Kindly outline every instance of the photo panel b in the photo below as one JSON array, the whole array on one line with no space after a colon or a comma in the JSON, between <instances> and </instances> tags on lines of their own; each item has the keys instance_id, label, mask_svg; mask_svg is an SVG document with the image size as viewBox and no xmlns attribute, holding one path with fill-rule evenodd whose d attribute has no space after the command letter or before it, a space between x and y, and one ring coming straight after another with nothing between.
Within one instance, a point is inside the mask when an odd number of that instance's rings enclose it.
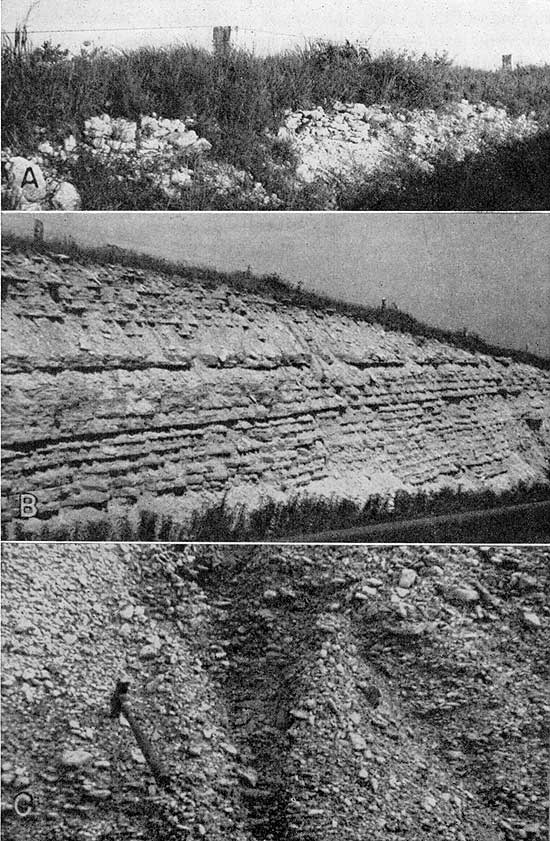
<instances>
[{"instance_id":1,"label":"photo panel b","mask_svg":"<svg viewBox=\"0 0 550 841\"><path fill-rule=\"evenodd\" d=\"M548 537L550 424L548 218L545 214L159 214L119 213L100 214L3 214L2 520L4 540L33 540L389 542L545 542Z\"/></svg>"}]
</instances>

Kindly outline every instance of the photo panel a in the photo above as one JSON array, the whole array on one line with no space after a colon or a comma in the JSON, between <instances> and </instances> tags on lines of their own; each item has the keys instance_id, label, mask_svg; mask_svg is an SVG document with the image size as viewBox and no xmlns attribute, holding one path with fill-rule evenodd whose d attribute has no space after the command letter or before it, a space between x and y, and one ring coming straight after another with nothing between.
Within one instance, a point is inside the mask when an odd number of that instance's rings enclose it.
<instances>
[{"instance_id":1,"label":"photo panel a","mask_svg":"<svg viewBox=\"0 0 550 841\"><path fill-rule=\"evenodd\" d=\"M345 4L290 0L277 4L188 0L184 7L173 0L124 0L75 3L70 0L3 0L2 201L3 210L176 210L337 210L550 210L550 104L549 23L547 0L509 0L496 8L494 0L471 0L442 4L437 0L393 0L382 5L371 0L350 0Z\"/></svg>"}]
</instances>

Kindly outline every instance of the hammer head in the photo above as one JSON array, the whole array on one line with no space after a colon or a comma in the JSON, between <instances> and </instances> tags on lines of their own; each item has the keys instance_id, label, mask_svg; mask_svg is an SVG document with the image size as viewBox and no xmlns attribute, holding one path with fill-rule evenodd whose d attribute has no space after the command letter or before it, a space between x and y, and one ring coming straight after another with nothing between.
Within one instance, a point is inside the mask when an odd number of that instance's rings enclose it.
<instances>
[{"instance_id":1,"label":"hammer head","mask_svg":"<svg viewBox=\"0 0 550 841\"><path fill-rule=\"evenodd\" d=\"M117 683L114 691L111 697L111 705L110 718L118 718L122 711L122 705L127 699L130 682L127 678L122 678L117 680Z\"/></svg>"}]
</instances>

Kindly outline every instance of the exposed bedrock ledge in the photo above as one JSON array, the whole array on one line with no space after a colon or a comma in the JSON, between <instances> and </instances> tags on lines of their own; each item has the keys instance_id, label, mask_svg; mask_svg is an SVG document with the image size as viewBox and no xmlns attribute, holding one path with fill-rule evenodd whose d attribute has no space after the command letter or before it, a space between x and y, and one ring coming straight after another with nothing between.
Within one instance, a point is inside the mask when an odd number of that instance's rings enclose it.
<instances>
[{"instance_id":1,"label":"exposed bedrock ledge","mask_svg":"<svg viewBox=\"0 0 550 841\"><path fill-rule=\"evenodd\" d=\"M38 497L38 519L85 517L92 511L123 512L146 506L183 520L221 499L258 509L268 499L280 502L297 494L365 503L373 493L391 496L397 491L437 493L443 489L496 492L547 482L550 450L550 373L526 364L470 352L442 342L396 332L332 312L308 309L261 295L191 277L179 277L119 266L91 266L38 254L31 257L11 250L6 256L3 279L3 517L10 535L16 517L18 494L29 491Z\"/></svg>"}]
</instances>

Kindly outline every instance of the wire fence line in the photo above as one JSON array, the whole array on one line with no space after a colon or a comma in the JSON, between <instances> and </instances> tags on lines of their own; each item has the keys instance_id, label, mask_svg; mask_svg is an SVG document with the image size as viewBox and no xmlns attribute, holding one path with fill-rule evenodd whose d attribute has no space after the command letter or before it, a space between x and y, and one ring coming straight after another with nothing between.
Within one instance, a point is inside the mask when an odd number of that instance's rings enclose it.
<instances>
[{"instance_id":1,"label":"wire fence line","mask_svg":"<svg viewBox=\"0 0 550 841\"><path fill-rule=\"evenodd\" d=\"M52 27L45 29L34 29L26 28L25 30L28 35L35 34L70 34L74 33L109 32L169 31L198 30L211 30L215 27L211 25L171 25L169 26L160 26L96 27L58 28ZM328 38L328 36L312 35L267 30L236 26L231 26L232 32L271 35L282 37L290 37L300 39L309 39ZM6 31L5 27L2 27L2 32Z\"/></svg>"},{"instance_id":2,"label":"wire fence line","mask_svg":"<svg viewBox=\"0 0 550 841\"><path fill-rule=\"evenodd\" d=\"M210 24L180 24L141 26L127 26L44 28L31 29L25 24L17 23L13 36L4 25L1 30L2 46L11 44L13 37L16 49L29 49L31 36L38 36L47 44L53 44L54 36L74 36L80 34L79 38L66 38L66 44L72 43L66 51L74 57L77 53L76 40L80 41L80 52L83 53L83 47L97 49L122 49L122 43L116 44L116 39L100 36L107 36L111 33L181 33L180 37L176 36L173 45L186 43L205 48L209 39L214 53L219 56L228 56L231 50L258 51L266 55L283 52L295 46L306 50L316 44L352 44L360 49L369 49L369 43L377 30L366 36L359 37L359 32L354 39L341 37L333 38L328 35L285 32L235 25L214 26ZM197 38L185 37L184 32L201 32ZM82 40L82 36L93 36L95 33L101 37ZM206 31L211 33L211 39L206 38ZM291 39L290 45L287 39Z\"/></svg>"},{"instance_id":3,"label":"wire fence line","mask_svg":"<svg viewBox=\"0 0 550 841\"><path fill-rule=\"evenodd\" d=\"M58 34L69 33L92 32L138 31L163 30L200 29L211 29L211 26L203 25L191 26L187 25L185 26L155 26L133 27L88 27L57 29L53 27L45 29L32 29L26 28L27 34L43 34L54 33Z\"/></svg>"}]
</instances>

